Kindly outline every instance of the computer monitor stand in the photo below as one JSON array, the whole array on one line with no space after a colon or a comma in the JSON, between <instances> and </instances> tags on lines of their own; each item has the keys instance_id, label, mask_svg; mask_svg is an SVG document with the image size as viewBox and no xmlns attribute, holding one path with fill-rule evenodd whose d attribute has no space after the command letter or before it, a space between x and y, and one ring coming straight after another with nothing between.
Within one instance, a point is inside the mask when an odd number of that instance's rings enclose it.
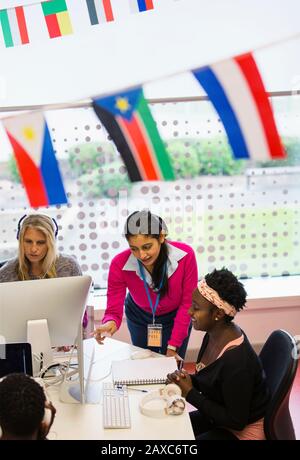
<instances>
[{"instance_id":1,"label":"computer monitor stand","mask_svg":"<svg viewBox=\"0 0 300 460\"><path fill-rule=\"evenodd\" d=\"M27 320L27 342L31 344L32 353L33 371L33 376L38 376L40 371L46 366L49 366L53 361L53 354L52 352L48 324L46 319L41 319L37 320Z\"/></svg>"},{"instance_id":2,"label":"computer monitor stand","mask_svg":"<svg viewBox=\"0 0 300 460\"><path fill-rule=\"evenodd\" d=\"M85 355L86 360L86 364L89 364L85 368L85 373L84 371L85 379L85 385L84 392L85 402L91 404L99 404L101 397L101 385L100 381L93 381L91 377L92 375L92 370L94 365L95 355L95 347L94 345L91 356L89 357Z\"/></svg>"},{"instance_id":3,"label":"computer monitor stand","mask_svg":"<svg viewBox=\"0 0 300 460\"><path fill-rule=\"evenodd\" d=\"M99 404L101 397L101 386L100 382L92 382L91 379L92 368L94 363L94 355L95 353L94 348L91 357L83 354L83 348L82 331L80 331L80 339L77 340L78 346L78 360L79 382L65 379L60 386L60 401L67 403L76 403ZM84 367L84 355L86 360L89 359L88 365Z\"/></svg>"},{"instance_id":4,"label":"computer monitor stand","mask_svg":"<svg viewBox=\"0 0 300 460\"><path fill-rule=\"evenodd\" d=\"M75 383L64 381L60 387L60 394L59 392L60 401L66 403L81 403L81 392L79 383ZM101 392L100 391L100 384L97 385L93 384L94 385L89 385L86 389L84 393L84 403L89 404L98 404L100 401Z\"/></svg>"}]
</instances>

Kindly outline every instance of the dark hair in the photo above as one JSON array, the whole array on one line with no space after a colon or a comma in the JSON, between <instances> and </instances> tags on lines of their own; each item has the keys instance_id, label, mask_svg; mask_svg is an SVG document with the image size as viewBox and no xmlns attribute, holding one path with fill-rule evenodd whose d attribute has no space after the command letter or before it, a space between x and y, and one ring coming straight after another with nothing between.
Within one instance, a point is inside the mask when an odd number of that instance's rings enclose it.
<instances>
[{"instance_id":1,"label":"dark hair","mask_svg":"<svg viewBox=\"0 0 300 460\"><path fill-rule=\"evenodd\" d=\"M204 277L208 286L216 291L222 299L230 304L239 312L245 306L247 294L242 283L238 281L237 277L230 271L224 267L220 270L215 270ZM225 315L225 321L228 322L232 321L233 318L228 315Z\"/></svg>"},{"instance_id":2,"label":"dark hair","mask_svg":"<svg viewBox=\"0 0 300 460\"><path fill-rule=\"evenodd\" d=\"M129 215L126 221L124 229L124 234L127 240L132 236L138 235L140 234L153 237L158 240L162 233L167 235L168 231L167 227L163 219L147 210L140 211L136 211ZM162 286L159 291L162 298L167 293L168 292L168 281L167 270L164 271L165 264L167 264L168 256L168 248L165 241L161 245L159 255L154 264L153 270L151 275L154 289L158 290L163 276Z\"/></svg>"},{"instance_id":3,"label":"dark hair","mask_svg":"<svg viewBox=\"0 0 300 460\"><path fill-rule=\"evenodd\" d=\"M16 436L30 436L39 428L44 416L45 402L46 399L43 388L32 378L24 374L10 374L0 382L0 425L3 431L6 431Z\"/></svg>"}]
</instances>

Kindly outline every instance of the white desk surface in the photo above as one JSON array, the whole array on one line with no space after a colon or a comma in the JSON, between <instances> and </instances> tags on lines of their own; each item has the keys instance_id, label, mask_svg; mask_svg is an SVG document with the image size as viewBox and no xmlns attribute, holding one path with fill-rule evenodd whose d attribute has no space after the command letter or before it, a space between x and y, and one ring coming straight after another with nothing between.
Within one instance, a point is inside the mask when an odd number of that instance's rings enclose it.
<instances>
[{"instance_id":1,"label":"white desk surface","mask_svg":"<svg viewBox=\"0 0 300 460\"><path fill-rule=\"evenodd\" d=\"M139 401L146 393L129 390L131 429L103 429L102 417L103 404L101 399L99 404L68 404L59 402L58 389L50 386L47 390L57 411L54 423L48 436L49 440L53 439L82 440L80 439L102 440L193 440L194 436L187 410L181 416L167 416L163 418L150 418L140 413L138 405ZM90 385L99 385L101 390L103 381L111 381L110 367L113 360L129 359L133 351L137 350L137 347L109 338L106 338L103 346L98 345L94 339L84 340L84 353L86 357L91 356L94 349L92 380L99 380ZM145 388L151 391L163 385L148 385L135 388Z\"/></svg>"}]
</instances>

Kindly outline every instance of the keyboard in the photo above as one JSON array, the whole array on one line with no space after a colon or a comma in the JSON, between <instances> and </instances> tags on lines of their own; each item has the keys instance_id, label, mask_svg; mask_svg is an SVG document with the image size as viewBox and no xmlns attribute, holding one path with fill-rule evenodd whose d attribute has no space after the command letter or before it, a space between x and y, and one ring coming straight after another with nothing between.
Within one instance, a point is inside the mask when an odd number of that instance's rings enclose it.
<instances>
[{"instance_id":1,"label":"keyboard","mask_svg":"<svg viewBox=\"0 0 300 460\"><path fill-rule=\"evenodd\" d=\"M128 395L128 391L126 386L115 387L112 383L103 383L103 427L111 429L118 428L130 428L131 426L129 403Z\"/></svg>"}]
</instances>

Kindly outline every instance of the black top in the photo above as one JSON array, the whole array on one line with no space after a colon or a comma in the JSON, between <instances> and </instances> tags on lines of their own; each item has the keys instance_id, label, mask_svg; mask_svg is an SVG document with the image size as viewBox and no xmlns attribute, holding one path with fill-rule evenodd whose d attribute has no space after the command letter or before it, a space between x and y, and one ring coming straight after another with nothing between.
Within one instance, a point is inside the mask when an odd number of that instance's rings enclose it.
<instances>
[{"instance_id":1,"label":"black top","mask_svg":"<svg viewBox=\"0 0 300 460\"><path fill-rule=\"evenodd\" d=\"M224 352L222 356L212 363L208 365L194 375L191 375L193 387L187 394L186 400L196 408L213 423L220 427L229 428L236 430L242 430L245 426L258 420L264 416L269 398L269 394L266 384L265 375L260 361L244 333L244 343ZM205 334L199 354L197 362L200 362L209 341L209 335Z\"/></svg>"}]
</instances>

